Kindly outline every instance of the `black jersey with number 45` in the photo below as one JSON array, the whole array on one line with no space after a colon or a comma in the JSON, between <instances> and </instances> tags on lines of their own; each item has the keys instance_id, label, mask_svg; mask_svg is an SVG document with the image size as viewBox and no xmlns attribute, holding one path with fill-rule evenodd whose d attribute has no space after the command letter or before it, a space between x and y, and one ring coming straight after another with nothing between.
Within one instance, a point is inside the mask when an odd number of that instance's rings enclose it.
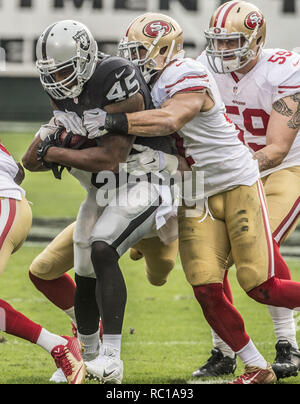
<instances>
[{"instance_id":1,"label":"black jersey with number 45","mask_svg":"<svg viewBox=\"0 0 300 404\"><path fill-rule=\"evenodd\" d=\"M88 82L84 85L83 90L78 98L59 100L52 100L59 110L76 112L79 116L83 116L84 111L97 108L103 109L107 105L126 100L139 92L143 97L146 111L154 108L150 91L139 69L130 62L125 59L118 57L99 54L99 60L94 73ZM149 138L137 137L135 143L144 145L156 150L160 150L170 154L174 153L173 140L169 137L157 137Z\"/></svg>"}]
</instances>

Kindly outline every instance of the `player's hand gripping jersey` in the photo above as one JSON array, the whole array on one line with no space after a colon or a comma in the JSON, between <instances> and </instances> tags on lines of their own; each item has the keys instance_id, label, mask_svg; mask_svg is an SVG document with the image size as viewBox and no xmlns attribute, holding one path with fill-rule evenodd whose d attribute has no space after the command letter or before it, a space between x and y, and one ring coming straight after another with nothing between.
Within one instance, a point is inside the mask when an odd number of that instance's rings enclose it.
<instances>
[{"instance_id":1,"label":"player's hand gripping jersey","mask_svg":"<svg viewBox=\"0 0 300 404\"><path fill-rule=\"evenodd\" d=\"M18 166L10 154L0 142L0 198L12 198L18 200L22 200L22 196L25 196L25 192L14 180L19 170Z\"/></svg>"},{"instance_id":2,"label":"player's hand gripping jersey","mask_svg":"<svg viewBox=\"0 0 300 404\"><path fill-rule=\"evenodd\" d=\"M300 92L300 55L296 53L280 49L263 49L261 55L260 59L254 68L249 72L245 76L237 73L219 74L213 74L219 88L229 116L237 125L240 130L239 139L254 152L259 150L266 146L266 136L267 128L273 104L280 99ZM288 154L282 163L276 167L261 173L262 178L263 177L275 171L285 168L300 165L300 136L298 134ZM205 65L210 70L208 61L204 51L197 60Z\"/></svg>"},{"instance_id":3,"label":"player's hand gripping jersey","mask_svg":"<svg viewBox=\"0 0 300 404\"><path fill-rule=\"evenodd\" d=\"M206 91L215 102L214 108L207 112L201 112L181 129L176 136L178 149L186 158L191 166L200 170L204 171L204 189L206 197L231 189L239 185L253 185L257 180L259 175L257 163L247 149L238 139L238 132L225 113L225 107L212 74L200 63L194 60L186 58L175 61L167 67L153 87L152 92L153 101L156 107L161 107L163 103L179 92Z\"/></svg>"}]
</instances>

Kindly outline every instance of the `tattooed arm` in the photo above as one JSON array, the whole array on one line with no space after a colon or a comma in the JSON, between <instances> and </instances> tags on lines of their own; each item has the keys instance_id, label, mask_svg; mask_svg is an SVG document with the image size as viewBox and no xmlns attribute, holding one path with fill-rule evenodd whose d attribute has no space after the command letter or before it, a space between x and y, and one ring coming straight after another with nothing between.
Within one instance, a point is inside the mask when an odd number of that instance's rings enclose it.
<instances>
[{"instance_id":1,"label":"tattooed arm","mask_svg":"<svg viewBox=\"0 0 300 404\"><path fill-rule=\"evenodd\" d=\"M288 153L300 128L300 93L287 97L286 97L279 100L274 103L268 125L266 137L267 139L267 146L255 153L254 158L258 160L260 171L264 171L280 165Z\"/></svg>"}]
</instances>

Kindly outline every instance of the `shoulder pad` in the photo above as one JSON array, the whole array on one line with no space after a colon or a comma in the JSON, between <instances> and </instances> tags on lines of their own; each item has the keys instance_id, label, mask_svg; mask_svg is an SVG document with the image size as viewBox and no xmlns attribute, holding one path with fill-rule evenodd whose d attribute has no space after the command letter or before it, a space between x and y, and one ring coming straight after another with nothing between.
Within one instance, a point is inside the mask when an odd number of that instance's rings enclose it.
<instances>
[{"instance_id":1,"label":"shoulder pad","mask_svg":"<svg viewBox=\"0 0 300 404\"><path fill-rule=\"evenodd\" d=\"M95 72L94 85L100 88L103 93L104 101L104 105L122 101L127 99L139 92L141 87L141 76L135 66L129 61L119 57L113 57L106 57L101 60Z\"/></svg>"},{"instance_id":2,"label":"shoulder pad","mask_svg":"<svg viewBox=\"0 0 300 404\"><path fill-rule=\"evenodd\" d=\"M123 58L115 56L110 56L103 54L102 55L103 57L99 59L100 65L100 70L105 71L111 71L116 69L120 67L129 66L134 68L133 64L129 61Z\"/></svg>"},{"instance_id":3,"label":"shoulder pad","mask_svg":"<svg viewBox=\"0 0 300 404\"><path fill-rule=\"evenodd\" d=\"M196 61L201 63L206 66L208 65L208 60L207 58L206 53L204 50L196 59Z\"/></svg>"},{"instance_id":4,"label":"shoulder pad","mask_svg":"<svg viewBox=\"0 0 300 404\"><path fill-rule=\"evenodd\" d=\"M281 49L268 49L264 51L264 63L266 71L265 72L267 80L271 86L275 87L286 86L295 86L298 84L300 89L300 55L294 52Z\"/></svg>"},{"instance_id":5,"label":"shoulder pad","mask_svg":"<svg viewBox=\"0 0 300 404\"><path fill-rule=\"evenodd\" d=\"M176 61L168 67L161 77L161 85L164 86L168 94L172 97L176 92L187 91L196 91L210 86L209 80L209 76L206 67L199 62L193 59L186 58L181 60Z\"/></svg>"}]
</instances>

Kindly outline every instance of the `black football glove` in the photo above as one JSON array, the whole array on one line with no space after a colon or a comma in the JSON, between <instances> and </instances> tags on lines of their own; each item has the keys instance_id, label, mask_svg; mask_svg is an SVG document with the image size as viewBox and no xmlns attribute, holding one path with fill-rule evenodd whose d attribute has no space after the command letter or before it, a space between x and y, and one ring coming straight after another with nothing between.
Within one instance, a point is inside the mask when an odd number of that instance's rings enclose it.
<instances>
[{"instance_id":1,"label":"black football glove","mask_svg":"<svg viewBox=\"0 0 300 404\"><path fill-rule=\"evenodd\" d=\"M50 163L46 161L45 162L45 157L50 147L63 147L63 145L60 140L60 136L62 132L65 129L61 128L58 128L56 132L47 136L42 142L38 144L37 151L37 160L42 162L43 166L47 168L52 169L54 175L56 179L61 179L61 175L65 167L56 163Z\"/></svg>"},{"instance_id":2,"label":"black football glove","mask_svg":"<svg viewBox=\"0 0 300 404\"><path fill-rule=\"evenodd\" d=\"M58 128L55 133L48 135L42 142L38 144L37 151L37 160L42 162L45 167L50 168L52 167L51 163L46 162L44 158L46 156L47 152L50 147L60 147L62 146L60 140L60 135L63 129L64 128Z\"/></svg>"}]
</instances>

